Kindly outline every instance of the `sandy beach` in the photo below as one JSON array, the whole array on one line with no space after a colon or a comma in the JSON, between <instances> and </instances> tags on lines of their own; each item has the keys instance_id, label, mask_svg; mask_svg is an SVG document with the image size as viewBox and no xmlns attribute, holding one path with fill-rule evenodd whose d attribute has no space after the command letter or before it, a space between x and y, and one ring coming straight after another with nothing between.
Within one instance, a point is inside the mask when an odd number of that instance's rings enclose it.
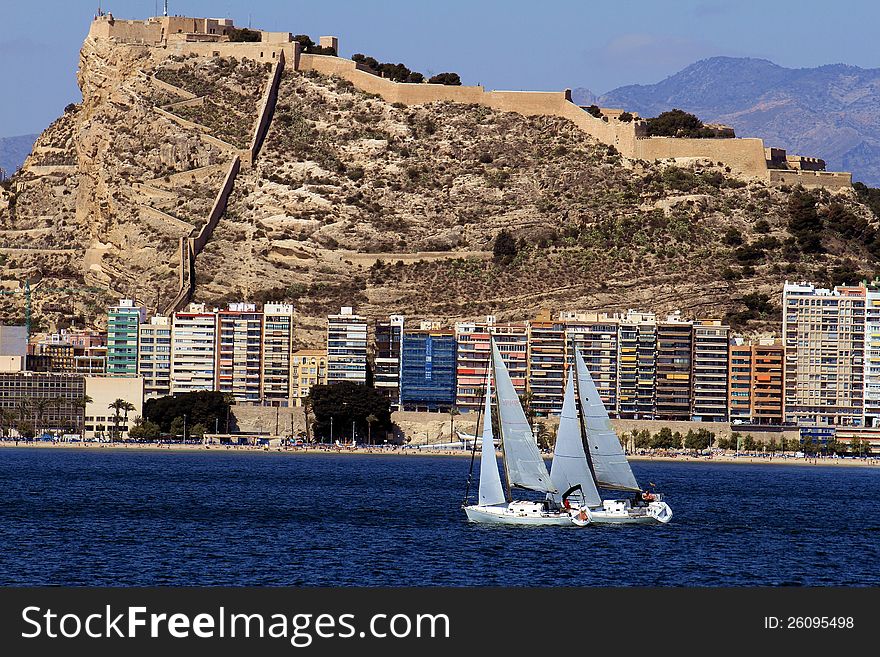
<instances>
[{"instance_id":1,"label":"sandy beach","mask_svg":"<svg viewBox=\"0 0 880 657\"><path fill-rule=\"evenodd\" d=\"M240 445L196 444L115 443L76 442L72 443L50 442L0 441L0 448L47 449L61 449L96 452L105 451L201 453L238 453L243 454L274 453L292 455L314 455L439 456L465 458L471 458L471 450L436 449L407 447L344 447L328 446L288 447ZM837 467L859 467L880 468L880 458L875 457L859 459L822 457L818 458L802 458L774 456L719 454L711 456L697 456L685 454L639 454L627 456L631 461L663 461L698 464L707 463L812 466ZM545 459L551 458L551 454L544 454Z\"/></svg>"}]
</instances>

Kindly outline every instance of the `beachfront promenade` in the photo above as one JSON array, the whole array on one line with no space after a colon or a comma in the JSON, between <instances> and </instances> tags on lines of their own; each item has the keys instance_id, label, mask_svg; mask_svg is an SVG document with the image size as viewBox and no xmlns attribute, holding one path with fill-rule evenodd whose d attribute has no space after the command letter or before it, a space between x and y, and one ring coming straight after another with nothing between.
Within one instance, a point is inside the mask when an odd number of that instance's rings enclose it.
<instances>
[{"instance_id":1,"label":"beachfront promenade","mask_svg":"<svg viewBox=\"0 0 880 657\"><path fill-rule=\"evenodd\" d=\"M427 447L399 446L386 446L360 447L328 445L290 446L270 445L235 445L192 443L184 445L177 443L141 443L119 442L115 443L2 440L0 448L47 449L65 449L95 452L112 451L136 452L141 451L178 453L197 452L232 453L245 454L272 453L290 455L331 455L422 456L471 457L471 449L440 449ZM800 457L790 455L751 453L716 453L709 455L648 450L629 455L629 459L635 461L661 461L685 463L757 464L778 465L846 467L880 467L880 457L853 458L812 456ZM552 453L545 453L545 458L552 458Z\"/></svg>"}]
</instances>

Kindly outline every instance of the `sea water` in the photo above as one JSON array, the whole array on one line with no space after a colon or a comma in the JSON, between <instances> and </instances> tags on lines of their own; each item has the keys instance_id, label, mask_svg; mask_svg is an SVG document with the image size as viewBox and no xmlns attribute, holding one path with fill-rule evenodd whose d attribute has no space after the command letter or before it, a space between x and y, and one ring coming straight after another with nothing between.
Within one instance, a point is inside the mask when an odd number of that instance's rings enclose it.
<instances>
[{"instance_id":1,"label":"sea water","mask_svg":"<svg viewBox=\"0 0 880 657\"><path fill-rule=\"evenodd\" d=\"M517 527L468 524L461 507L470 460L452 457L203 452L133 452L105 450L11 448L0 450L0 585L261 585L404 586L436 585L551 586L632 586L879 585L880 581L880 519L877 500L880 469L750 464L635 462L631 465L642 486L655 483L675 512L671 523L665 526Z\"/></svg>"}]
</instances>

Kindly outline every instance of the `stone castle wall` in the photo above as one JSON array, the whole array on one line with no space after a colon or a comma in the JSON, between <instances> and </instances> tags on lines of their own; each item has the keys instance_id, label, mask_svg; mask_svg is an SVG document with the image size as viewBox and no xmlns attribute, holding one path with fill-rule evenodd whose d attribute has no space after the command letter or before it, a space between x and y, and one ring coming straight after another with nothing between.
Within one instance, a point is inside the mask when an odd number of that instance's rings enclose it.
<instances>
[{"instance_id":1,"label":"stone castle wall","mask_svg":"<svg viewBox=\"0 0 880 657\"><path fill-rule=\"evenodd\" d=\"M248 153L249 157L246 166L251 166L258 156L273 117L282 75L285 65L286 55L282 51L274 67L273 73L263 97L250 147Z\"/></svg>"},{"instance_id":2,"label":"stone castle wall","mask_svg":"<svg viewBox=\"0 0 880 657\"><path fill-rule=\"evenodd\" d=\"M623 155L632 159L657 160L681 158L702 158L721 163L740 177L777 184L794 184L794 180L806 186L817 186L836 190L851 187L851 173L798 171L768 171L764 142L758 138L721 138L709 139L646 137L643 121L622 122L618 118L620 111L602 110L607 120L593 116L571 102L569 92L485 91L482 86L458 86L400 83L376 76L353 61L331 56L302 54L297 70L313 71L346 79L363 91L379 95L387 102L417 105L441 101L469 104L477 104L501 111L513 112L528 116L538 115L563 117L572 121L585 132L601 142L613 146Z\"/></svg>"},{"instance_id":3,"label":"stone castle wall","mask_svg":"<svg viewBox=\"0 0 880 657\"><path fill-rule=\"evenodd\" d=\"M296 69L299 58L299 42L280 43L246 42L204 42L170 41L166 47L168 56L175 55L183 56L193 54L202 57L234 57L238 59L247 58L259 62L275 64L283 54L287 62L292 62Z\"/></svg>"},{"instance_id":4,"label":"stone castle wall","mask_svg":"<svg viewBox=\"0 0 880 657\"><path fill-rule=\"evenodd\" d=\"M709 138L705 139L672 137L644 137L636 140L632 157L652 161L658 159L693 157L706 158L714 162L721 162L743 177L767 180L767 168L763 140L756 138Z\"/></svg>"},{"instance_id":5,"label":"stone castle wall","mask_svg":"<svg viewBox=\"0 0 880 657\"><path fill-rule=\"evenodd\" d=\"M589 114L571 102L569 93L565 91L553 92L487 91L481 86L458 86L417 83L398 83L377 76L361 68L353 61L325 55L302 54L300 58L299 71L313 71L346 79L363 91L381 96L387 102L414 105L443 101L467 104L477 104L501 111L513 112L528 116L559 116L573 121L583 130L600 141L614 146L625 153L632 150L635 141L638 123L634 122L627 123L612 119L606 122Z\"/></svg>"},{"instance_id":6,"label":"stone castle wall","mask_svg":"<svg viewBox=\"0 0 880 657\"><path fill-rule=\"evenodd\" d=\"M230 164L225 178L223 184L217 194L211 211L205 223L197 235L191 239L191 244L193 257L199 255L204 248L218 222L224 213L237 175L241 165L240 159L237 155Z\"/></svg>"},{"instance_id":7,"label":"stone castle wall","mask_svg":"<svg viewBox=\"0 0 880 657\"><path fill-rule=\"evenodd\" d=\"M768 173L770 182L774 184L796 185L800 184L805 187L820 187L834 191L852 188L852 174L848 172L835 172L800 170L776 170L770 169Z\"/></svg>"}]
</instances>

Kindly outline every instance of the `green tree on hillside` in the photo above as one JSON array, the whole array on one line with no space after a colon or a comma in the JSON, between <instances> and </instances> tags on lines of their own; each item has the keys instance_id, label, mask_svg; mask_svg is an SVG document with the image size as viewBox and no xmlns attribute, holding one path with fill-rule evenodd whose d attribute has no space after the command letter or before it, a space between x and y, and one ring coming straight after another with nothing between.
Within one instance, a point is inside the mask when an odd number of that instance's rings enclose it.
<instances>
[{"instance_id":1,"label":"green tree on hillside","mask_svg":"<svg viewBox=\"0 0 880 657\"><path fill-rule=\"evenodd\" d=\"M703 138L711 138L719 135L715 131L705 128L701 120L694 115L679 109L672 109L657 116L646 120L648 135L653 136Z\"/></svg>"},{"instance_id":2,"label":"green tree on hillside","mask_svg":"<svg viewBox=\"0 0 880 657\"><path fill-rule=\"evenodd\" d=\"M518 253L517 241L507 229L502 229L496 238L493 247L493 255L496 261L503 262L510 262Z\"/></svg>"},{"instance_id":3,"label":"green tree on hillside","mask_svg":"<svg viewBox=\"0 0 880 657\"><path fill-rule=\"evenodd\" d=\"M457 86L462 84L460 77L457 73L449 72L445 72L432 76L428 81L429 83Z\"/></svg>"},{"instance_id":4,"label":"green tree on hillside","mask_svg":"<svg viewBox=\"0 0 880 657\"><path fill-rule=\"evenodd\" d=\"M823 228L823 221L817 210L817 200L814 194L801 189L795 189L789 197L788 206L789 219L788 224L789 231L796 239L799 246L804 253L819 253L824 251L821 241L821 236Z\"/></svg>"},{"instance_id":5,"label":"green tree on hillside","mask_svg":"<svg viewBox=\"0 0 880 657\"><path fill-rule=\"evenodd\" d=\"M232 42L257 42L261 41L261 35L259 31L256 31L245 28L233 28L228 32L229 40Z\"/></svg>"}]
</instances>

